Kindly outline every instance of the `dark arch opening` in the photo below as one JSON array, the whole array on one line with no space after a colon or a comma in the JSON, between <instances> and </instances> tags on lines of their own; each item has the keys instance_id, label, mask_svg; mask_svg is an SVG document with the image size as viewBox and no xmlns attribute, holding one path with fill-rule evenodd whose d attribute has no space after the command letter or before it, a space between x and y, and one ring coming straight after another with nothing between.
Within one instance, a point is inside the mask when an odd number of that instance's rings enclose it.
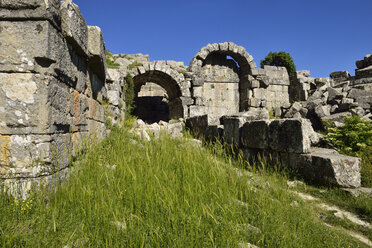
<instances>
[{"instance_id":1,"label":"dark arch opening","mask_svg":"<svg viewBox=\"0 0 372 248\"><path fill-rule=\"evenodd\" d=\"M133 113L134 115L148 123L158 122L161 120L166 121L177 118L183 117L183 108L181 98L181 90L176 81L172 77L165 73L160 71L147 71L146 73L138 75L133 78L134 82L135 90L134 108Z\"/></svg>"}]
</instances>

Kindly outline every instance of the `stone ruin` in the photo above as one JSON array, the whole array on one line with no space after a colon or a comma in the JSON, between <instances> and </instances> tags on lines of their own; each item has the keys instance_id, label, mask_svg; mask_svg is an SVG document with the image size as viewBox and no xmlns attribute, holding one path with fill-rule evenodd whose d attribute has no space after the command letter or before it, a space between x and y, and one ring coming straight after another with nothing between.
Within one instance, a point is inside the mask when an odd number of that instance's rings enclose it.
<instances>
[{"instance_id":1,"label":"stone ruin","mask_svg":"<svg viewBox=\"0 0 372 248\"><path fill-rule=\"evenodd\" d=\"M312 78L309 71L297 71L296 75L290 77L284 67L268 66L257 68L252 56L242 47L230 42L209 44L201 49L186 67L183 62L169 61L150 61L149 55L135 54L117 54L112 56L116 66L106 67L105 46L100 28L87 25L78 8L71 0L16 0L1 0L0 8L0 179L14 192L23 192L35 184L48 184L68 173L70 160L90 137L104 138L106 134L105 122L120 123L124 117L125 107L124 90L128 73L133 77L135 88L136 114L149 122L165 121L183 118L188 126L199 131L209 138L224 137L225 142L235 145L249 154L270 154L289 166L297 168L305 176L323 183L347 187L360 187L360 159L339 155L335 151L311 147L319 140L313 129L318 130L323 128L322 120L332 121L338 126L342 125L344 116L356 115L371 121L372 87L372 54L357 62L356 75L352 77L347 71L332 72L329 78ZM284 119L278 120L269 120L269 111L273 116Z\"/></svg>"},{"instance_id":2,"label":"stone ruin","mask_svg":"<svg viewBox=\"0 0 372 248\"><path fill-rule=\"evenodd\" d=\"M105 136L105 109L102 104L107 97L107 91L105 86L106 74L105 46L100 28L87 25L78 8L71 0L62 1L58 0L1 0L0 5L0 165L0 177L3 183L9 186L12 193L25 192L34 184L49 184L58 178L67 174L69 161L91 134L101 138Z\"/></svg>"}]
</instances>

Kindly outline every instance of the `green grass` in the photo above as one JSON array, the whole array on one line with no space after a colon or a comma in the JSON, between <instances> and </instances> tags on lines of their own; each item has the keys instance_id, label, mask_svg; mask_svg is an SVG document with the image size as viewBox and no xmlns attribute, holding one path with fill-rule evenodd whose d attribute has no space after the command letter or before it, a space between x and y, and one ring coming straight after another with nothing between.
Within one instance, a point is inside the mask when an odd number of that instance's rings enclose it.
<instances>
[{"instance_id":1,"label":"green grass","mask_svg":"<svg viewBox=\"0 0 372 248\"><path fill-rule=\"evenodd\" d=\"M238 243L251 243L261 247L367 247L342 232L329 229L320 221L310 206L288 191L285 176L272 170L254 169L240 159L233 158L225 153L220 144L201 148L184 139L171 139L167 136L151 142L134 145L131 136L125 128L114 128L109 137L99 144L94 144L74 165L74 170L68 181L56 187L54 192L36 193L24 202L16 203L14 199L4 194L0 196L0 246L5 247L91 247L238 247ZM293 201L297 201L300 206L294 207L290 206ZM251 173L243 168L251 168ZM259 231L248 226L258 227Z\"/></svg>"}]
</instances>

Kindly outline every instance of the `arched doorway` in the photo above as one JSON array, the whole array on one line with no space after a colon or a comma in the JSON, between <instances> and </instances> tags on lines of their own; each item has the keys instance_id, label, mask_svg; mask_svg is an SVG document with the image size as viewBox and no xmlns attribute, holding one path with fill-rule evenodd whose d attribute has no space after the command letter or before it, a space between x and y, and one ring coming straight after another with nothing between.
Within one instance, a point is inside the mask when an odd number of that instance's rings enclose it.
<instances>
[{"instance_id":1,"label":"arched doorway","mask_svg":"<svg viewBox=\"0 0 372 248\"><path fill-rule=\"evenodd\" d=\"M229 115L238 113L238 112L247 110L249 106L249 80L249 76L256 67L252 57L246 52L244 48L233 43L229 42L215 44L210 44L200 50L190 63L190 71L194 74L193 91L199 93L204 100L205 111L208 116L209 123L213 125L219 124L219 118L224 115ZM195 99L199 97L194 94Z\"/></svg>"},{"instance_id":2,"label":"arched doorway","mask_svg":"<svg viewBox=\"0 0 372 248\"><path fill-rule=\"evenodd\" d=\"M135 89L135 99L134 114L146 122L150 123L157 122L161 120L166 121L183 117L185 116L184 111L183 93L180 84L175 77L172 76L168 67L168 71L163 71L154 69L152 70L141 70L139 74L133 77Z\"/></svg>"}]
</instances>

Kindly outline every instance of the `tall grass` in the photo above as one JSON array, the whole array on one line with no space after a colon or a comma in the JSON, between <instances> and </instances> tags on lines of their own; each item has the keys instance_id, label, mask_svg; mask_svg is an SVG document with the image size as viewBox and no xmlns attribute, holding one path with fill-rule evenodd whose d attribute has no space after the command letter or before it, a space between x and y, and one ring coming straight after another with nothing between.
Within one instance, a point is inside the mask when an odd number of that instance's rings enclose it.
<instances>
[{"instance_id":1,"label":"tall grass","mask_svg":"<svg viewBox=\"0 0 372 248\"><path fill-rule=\"evenodd\" d=\"M261 247L365 247L341 232L334 231L323 225L308 206L286 189L286 178L278 173L257 170L253 173L243 169L247 164L226 154L220 145L202 148L184 139L172 139L166 136L161 139L142 144L128 133L125 129L114 129L109 137L99 144L93 145L87 153L75 162L74 171L67 182L57 186L54 191L45 194L35 193L25 202L17 203L15 199L6 195L0 195L0 246L5 247L205 247L238 247L239 243L251 243ZM297 201L300 205L292 207L292 201Z\"/></svg>"}]
</instances>

